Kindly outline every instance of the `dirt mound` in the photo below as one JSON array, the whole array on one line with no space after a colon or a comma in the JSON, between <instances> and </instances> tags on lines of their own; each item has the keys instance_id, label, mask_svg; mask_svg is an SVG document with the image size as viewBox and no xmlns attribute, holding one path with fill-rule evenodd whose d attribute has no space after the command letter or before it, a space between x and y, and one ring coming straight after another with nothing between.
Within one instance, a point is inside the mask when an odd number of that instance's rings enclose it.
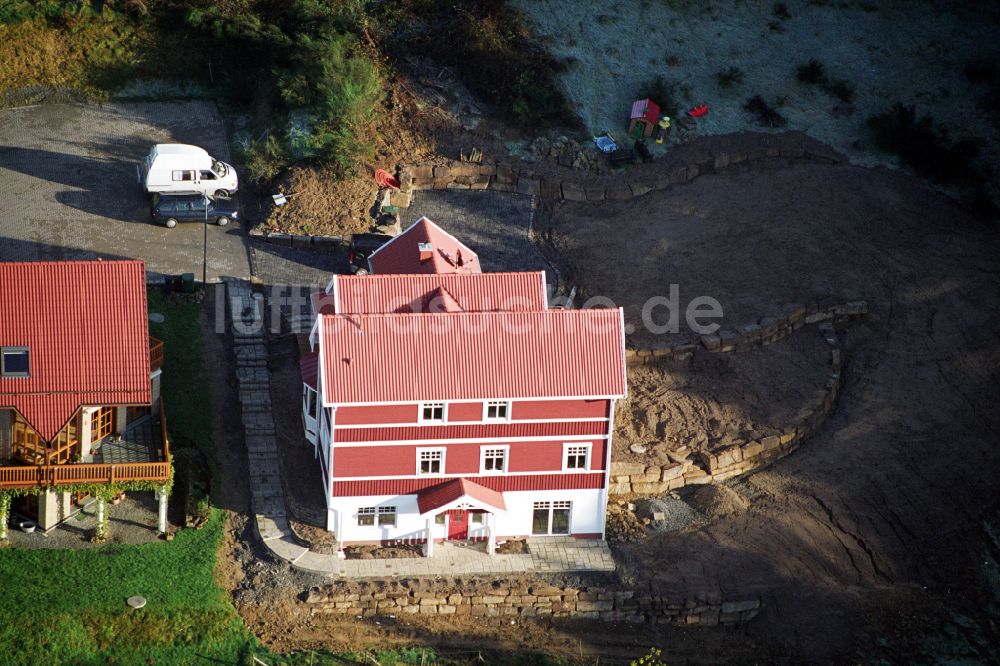
<instances>
[{"instance_id":1,"label":"dirt mound","mask_svg":"<svg viewBox=\"0 0 1000 666\"><path fill-rule=\"evenodd\" d=\"M687 503L708 519L715 519L738 515L746 512L748 505L747 501L734 490L724 485L703 485L697 487L684 498Z\"/></svg>"},{"instance_id":2,"label":"dirt mound","mask_svg":"<svg viewBox=\"0 0 1000 666\"><path fill-rule=\"evenodd\" d=\"M711 450L724 447L738 441L746 441L776 434L791 421L795 413L824 385L828 372L828 346L814 329L807 328L775 344L745 353L721 354L699 350L690 362L668 362L630 367L628 371L629 394L617 410L613 457L616 462L669 463L668 452L682 450ZM641 444L646 451L638 455L629 448L634 444Z\"/></svg>"}]
</instances>

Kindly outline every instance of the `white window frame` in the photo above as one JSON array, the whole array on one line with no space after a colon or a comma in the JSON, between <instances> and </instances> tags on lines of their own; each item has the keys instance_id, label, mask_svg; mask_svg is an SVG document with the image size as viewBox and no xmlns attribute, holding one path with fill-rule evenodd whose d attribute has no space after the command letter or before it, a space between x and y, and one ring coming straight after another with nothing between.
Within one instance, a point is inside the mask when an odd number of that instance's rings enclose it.
<instances>
[{"instance_id":1,"label":"white window frame","mask_svg":"<svg viewBox=\"0 0 1000 666\"><path fill-rule=\"evenodd\" d=\"M357 527L373 527L377 525L377 507L359 507L356 512ZM370 516L372 521L371 524L363 524L361 521L362 516Z\"/></svg>"},{"instance_id":2,"label":"white window frame","mask_svg":"<svg viewBox=\"0 0 1000 666\"><path fill-rule=\"evenodd\" d=\"M447 422L447 416L448 404L445 402L422 402L418 404L418 423L423 424L441 424ZM425 418L424 413L425 408L430 408L437 407L440 406L442 415L440 419L429 419Z\"/></svg>"},{"instance_id":3,"label":"white window frame","mask_svg":"<svg viewBox=\"0 0 1000 666\"><path fill-rule=\"evenodd\" d=\"M591 470L592 456L592 442L573 442L563 444L562 459L562 471L567 472L585 472ZM585 449L585 463L584 467L569 467L567 463L570 453L570 449L581 448ZM574 455L580 455L575 453Z\"/></svg>"},{"instance_id":4,"label":"white window frame","mask_svg":"<svg viewBox=\"0 0 1000 666\"><path fill-rule=\"evenodd\" d=\"M398 513L397 508L394 504L390 506L381 506L377 508L376 525L378 527L396 527L398 522ZM391 516L391 523L382 523L383 516Z\"/></svg>"},{"instance_id":5,"label":"white window frame","mask_svg":"<svg viewBox=\"0 0 1000 666\"><path fill-rule=\"evenodd\" d=\"M483 415L482 420L485 422L507 422L511 420L511 415L512 405L510 400L490 400L483 403ZM489 417L489 410L491 406L502 406L504 407L504 416L500 417Z\"/></svg>"},{"instance_id":6,"label":"white window frame","mask_svg":"<svg viewBox=\"0 0 1000 666\"><path fill-rule=\"evenodd\" d=\"M532 520L530 528L530 534L536 536L562 536L572 534L573 502L568 500L562 500L558 501L539 501L533 502L532 509ZM552 530L553 526L553 520L554 510L564 509L568 510L567 523L567 531L564 533L554 534ZM534 512L538 510L545 510L548 514L546 532L542 533L538 533L534 532Z\"/></svg>"},{"instance_id":7,"label":"white window frame","mask_svg":"<svg viewBox=\"0 0 1000 666\"><path fill-rule=\"evenodd\" d=\"M480 475L506 474L509 470L509 445L496 445L488 444L480 446ZM487 451L496 451L497 449L503 452L503 469L499 470L486 470L486 457Z\"/></svg>"},{"instance_id":8,"label":"white window frame","mask_svg":"<svg viewBox=\"0 0 1000 666\"><path fill-rule=\"evenodd\" d=\"M416 450L416 460L415 475L423 477L432 476L441 476L445 474L446 456L446 447L418 447ZM440 470L437 472L421 472L422 453L440 453Z\"/></svg>"}]
</instances>

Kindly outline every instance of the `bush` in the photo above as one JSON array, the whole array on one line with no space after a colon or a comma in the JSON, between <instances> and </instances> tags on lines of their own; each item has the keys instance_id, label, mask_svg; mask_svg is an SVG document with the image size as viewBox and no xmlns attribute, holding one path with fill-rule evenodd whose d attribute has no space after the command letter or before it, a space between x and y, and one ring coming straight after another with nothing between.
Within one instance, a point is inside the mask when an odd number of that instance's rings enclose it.
<instances>
[{"instance_id":1,"label":"bush","mask_svg":"<svg viewBox=\"0 0 1000 666\"><path fill-rule=\"evenodd\" d=\"M747 100L743 108L747 111L754 115L758 124L770 127L784 127L787 122L785 118L768 104L760 95L757 95Z\"/></svg>"},{"instance_id":2,"label":"bush","mask_svg":"<svg viewBox=\"0 0 1000 666\"><path fill-rule=\"evenodd\" d=\"M287 148L274 135L268 134L257 140L244 139L236 145L237 159L243 163L250 180L260 185L266 185L291 163Z\"/></svg>"},{"instance_id":3,"label":"bush","mask_svg":"<svg viewBox=\"0 0 1000 666\"><path fill-rule=\"evenodd\" d=\"M662 113L672 117L679 116L682 109L682 105L677 98L676 84L658 75L644 82L639 88L636 94L636 99L649 99L658 105Z\"/></svg>"},{"instance_id":4,"label":"bush","mask_svg":"<svg viewBox=\"0 0 1000 666\"><path fill-rule=\"evenodd\" d=\"M850 82L841 79L830 83L825 89L829 94L846 103L853 102L855 95L855 90L853 86Z\"/></svg>"},{"instance_id":5,"label":"bush","mask_svg":"<svg viewBox=\"0 0 1000 666\"><path fill-rule=\"evenodd\" d=\"M918 117L913 106L906 106L897 102L892 108L883 113L870 117L867 122L873 133L876 145L883 151L897 155L919 174L944 183L979 184L983 179L983 172L975 165L980 149L980 141L968 140L951 143L946 129L936 126L928 115Z\"/></svg>"},{"instance_id":6,"label":"bush","mask_svg":"<svg viewBox=\"0 0 1000 666\"><path fill-rule=\"evenodd\" d=\"M736 67L731 67L726 70L717 73L716 78L719 86L723 88L728 88L738 84L742 83L744 76L744 72L740 69Z\"/></svg>"},{"instance_id":7,"label":"bush","mask_svg":"<svg viewBox=\"0 0 1000 666\"><path fill-rule=\"evenodd\" d=\"M503 2L469 2L465 0L398 0L394 2L374 3L373 17L380 34L380 40L396 59L430 58L441 64L453 67L457 76L472 93L525 127L560 125L579 126L580 122L559 84L558 76L566 66L543 50L532 37L521 14Z\"/></svg>"},{"instance_id":8,"label":"bush","mask_svg":"<svg viewBox=\"0 0 1000 666\"><path fill-rule=\"evenodd\" d=\"M821 84L826 80L825 67L821 62L815 59L811 59L806 63L797 67L796 77L799 82L810 84Z\"/></svg>"}]
</instances>

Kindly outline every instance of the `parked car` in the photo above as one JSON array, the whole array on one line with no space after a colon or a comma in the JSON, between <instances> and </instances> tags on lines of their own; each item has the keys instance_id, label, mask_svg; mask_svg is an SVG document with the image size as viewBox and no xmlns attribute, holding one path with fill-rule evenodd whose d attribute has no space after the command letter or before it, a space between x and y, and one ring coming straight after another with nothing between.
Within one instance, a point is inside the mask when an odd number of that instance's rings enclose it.
<instances>
[{"instance_id":1,"label":"parked car","mask_svg":"<svg viewBox=\"0 0 1000 666\"><path fill-rule=\"evenodd\" d=\"M151 215L154 222L160 223L169 228L173 228L181 221L203 221L207 220L221 226L226 226L230 221L239 219L239 207L237 198L215 197L207 197L201 194L185 194L181 195L154 195L151 205Z\"/></svg>"},{"instance_id":2,"label":"parked car","mask_svg":"<svg viewBox=\"0 0 1000 666\"><path fill-rule=\"evenodd\" d=\"M200 193L217 196L229 196L238 190L238 181L236 170L230 165L213 158L203 149L192 145L180 144L158 144L153 146L150 152L142 163L137 167L139 180L147 194L160 193Z\"/></svg>"},{"instance_id":3,"label":"parked car","mask_svg":"<svg viewBox=\"0 0 1000 666\"><path fill-rule=\"evenodd\" d=\"M394 238L392 236L373 233L360 233L352 236L348 257L351 273L357 275L367 275L369 272L368 257L385 244Z\"/></svg>"}]
</instances>

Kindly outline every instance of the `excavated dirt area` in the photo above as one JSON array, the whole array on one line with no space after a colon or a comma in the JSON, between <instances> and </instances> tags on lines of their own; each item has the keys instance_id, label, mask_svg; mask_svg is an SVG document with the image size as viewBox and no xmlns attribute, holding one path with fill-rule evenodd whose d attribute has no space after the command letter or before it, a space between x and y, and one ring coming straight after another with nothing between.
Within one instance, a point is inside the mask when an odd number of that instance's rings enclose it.
<instances>
[{"instance_id":1,"label":"excavated dirt area","mask_svg":"<svg viewBox=\"0 0 1000 666\"><path fill-rule=\"evenodd\" d=\"M663 361L653 365L636 365L628 369L629 396L617 406L612 460L662 466L670 461L668 453L680 454L682 458L690 452L723 448L734 443L779 434L816 390L822 389L829 373L829 348L814 327L805 327L783 341L745 353L729 354L711 353L701 349L688 361ZM645 451L632 451L635 444Z\"/></svg>"},{"instance_id":2,"label":"excavated dirt area","mask_svg":"<svg viewBox=\"0 0 1000 666\"><path fill-rule=\"evenodd\" d=\"M683 303L697 295L711 295L723 303L726 325L738 325L772 313L783 304L827 297L869 300L872 315L843 335L846 366L834 415L799 451L741 484L750 509L701 527L657 535L621 552L626 579L647 581L664 591L735 596L759 592L767 608L747 629L818 661L852 654L871 622L900 626L909 609L947 602L976 618L985 584L980 578L981 521L995 503L1000 479L1000 413L996 408L1000 376L998 239L995 231L909 175L889 170L774 160L743 165L625 203L557 205L551 224L553 241L588 293L603 293L623 305L631 322L645 300L677 282ZM646 390L641 380L632 386L637 395ZM654 339L641 331L631 341Z\"/></svg>"}]
</instances>

